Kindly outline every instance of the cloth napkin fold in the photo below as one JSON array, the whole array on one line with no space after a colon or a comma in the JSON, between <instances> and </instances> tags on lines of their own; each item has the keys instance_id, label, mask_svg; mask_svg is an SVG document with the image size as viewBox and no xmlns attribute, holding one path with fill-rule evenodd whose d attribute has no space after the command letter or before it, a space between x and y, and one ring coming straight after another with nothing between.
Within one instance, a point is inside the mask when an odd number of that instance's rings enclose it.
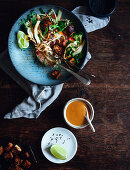
<instances>
[{"instance_id":1,"label":"cloth napkin fold","mask_svg":"<svg viewBox=\"0 0 130 170\"><path fill-rule=\"evenodd\" d=\"M63 85L64 84L61 84L53 86L45 86L39 85L32 83L25 79L17 72L13 66L8 53L8 50L6 50L0 54L0 67L15 81L28 93L29 97L24 100L11 111L4 116L5 119L10 119L23 117L28 118L38 118L42 111L44 111L59 95L62 89ZM104 27L109 23L110 19L109 17L100 19L92 16L88 16L86 13L86 8L82 6L78 6L80 7L75 8L72 12L80 19L84 26L87 32L91 32ZM86 59L83 66L84 67L87 62L91 59L91 56L89 52L87 53Z\"/></svg>"}]
</instances>

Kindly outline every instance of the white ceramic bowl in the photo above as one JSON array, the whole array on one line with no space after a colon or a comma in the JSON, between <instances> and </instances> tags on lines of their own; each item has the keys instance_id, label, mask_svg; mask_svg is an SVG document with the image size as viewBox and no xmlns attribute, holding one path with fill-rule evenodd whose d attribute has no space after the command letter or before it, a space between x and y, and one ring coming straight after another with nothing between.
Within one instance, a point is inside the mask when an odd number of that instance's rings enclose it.
<instances>
[{"instance_id":1,"label":"white ceramic bowl","mask_svg":"<svg viewBox=\"0 0 130 170\"><path fill-rule=\"evenodd\" d=\"M69 104L75 101L81 101L87 104L87 105L90 109L91 114L90 117L91 122L92 121L94 117L94 110L92 105L89 101L82 98L74 98L70 100L65 104L63 111L64 118L66 123L70 126L77 129L80 129L85 127L88 126L88 123L84 124L80 126L76 126L70 123L67 119L66 114L66 110Z\"/></svg>"}]
</instances>

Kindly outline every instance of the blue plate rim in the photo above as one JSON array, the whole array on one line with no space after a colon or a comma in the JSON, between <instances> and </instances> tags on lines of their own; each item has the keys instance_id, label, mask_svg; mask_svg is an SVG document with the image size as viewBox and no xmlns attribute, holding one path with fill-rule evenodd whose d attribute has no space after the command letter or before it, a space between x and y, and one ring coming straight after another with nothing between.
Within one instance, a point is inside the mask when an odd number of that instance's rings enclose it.
<instances>
[{"instance_id":1,"label":"blue plate rim","mask_svg":"<svg viewBox=\"0 0 130 170\"><path fill-rule=\"evenodd\" d=\"M8 50L9 56L11 60L13 66L18 73L24 78L28 81L36 84L41 85L50 86L57 85L68 82L71 78L72 80L73 75L70 74L69 78L65 79L67 80L62 80L59 84L58 82L54 84L50 84L46 85L48 84L43 84L37 83L33 81L28 80L25 76L21 75L20 73L15 66L15 64L13 62L12 58L10 54L9 42L12 30L13 30L13 26L16 24L17 20L27 12L33 10L35 9L33 8L39 8L45 6L51 6L52 9L52 5L53 6L57 8L60 8L64 10L69 13L77 19L80 24L81 24L84 31L84 35L87 47L86 48L86 55L87 57L88 49L88 41L87 30L86 32L85 28L79 18L71 11L70 11L67 9L61 6L53 4L44 4L42 5L35 6L33 7L28 9L24 12L16 19L11 28L9 33L8 40ZM80 69L81 69L84 63L84 61L80 67ZM85 59L84 60L85 62Z\"/></svg>"}]
</instances>

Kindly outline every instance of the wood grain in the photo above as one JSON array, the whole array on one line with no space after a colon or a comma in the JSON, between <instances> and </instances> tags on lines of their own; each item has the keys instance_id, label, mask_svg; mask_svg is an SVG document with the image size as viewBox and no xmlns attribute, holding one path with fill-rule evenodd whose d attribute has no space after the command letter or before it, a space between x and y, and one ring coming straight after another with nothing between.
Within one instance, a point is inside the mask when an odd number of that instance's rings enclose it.
<instances>
[{"instance_id":1,"label":"wood grain","mask_svg":"<svg viewBox=\"0 0 130 170\"><path fill-rule=\"evenodd\" d=\"M26 92L21 88L6 74L0 69L0 104L0 139L5 139L9 136L17 139L21 143L32 144L38 161L38 170L48 169L49 170L80 170L78 169L85 170L128 170L130 166L129 162L130 158L129 146L130 140L129 130L130 96L130 55L130 1L128 0L119 0L116 12L112 16L108 26L100 30L88 34L89 44L89 51L91 52L92 58L85 67L83 71L88 71L96 76L91 85L87 87L83 86L79 81L74 78L65 84L62 91L57 100L43 112L39 118L35 120L22 119L12 120L4 120L3 116L12 109L27 96ZM53 164L46 160L42 154L40 147L40 142L43 135L49 129L58 126L65 127L72 131L75 135L78 141L78 150L76 155L70 162L61 165ZM68 0L64 1L60 0L38 0L40 1L32 0L5 0L0 0L0 16L1 20L0 35L0 51L4 50L7 46L7 40L10 29L16 19L25 11L30 8L38 5L51 3L62 6L70 10L80 5L85 5L85 1L79 0ZM95 111L95 115L93 123L97 133L92 133L90 127L80 130L76 130L69 127L65 124L63 117L63 108L66 102L75 97L82 97L89 100L93 106Z\"/></svg>"}]
</instances>

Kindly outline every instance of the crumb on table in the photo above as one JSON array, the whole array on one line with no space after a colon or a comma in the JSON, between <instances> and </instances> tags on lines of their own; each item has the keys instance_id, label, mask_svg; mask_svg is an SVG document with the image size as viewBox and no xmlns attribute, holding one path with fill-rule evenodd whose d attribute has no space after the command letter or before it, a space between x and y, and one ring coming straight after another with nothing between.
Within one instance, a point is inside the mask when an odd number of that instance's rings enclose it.
<instances>
[{"instance_id":1,"label":"crumb on table","mask_svg":"<svg viewBox=\"0 0 130 170\"><path fill-rule=\"evenodd\" d=\"M25 152L26 157L29 158L30 156L28 152Z\"/></svg>"},{"instance_id":2,"label":"crumb on table","mask_svg":"<svg viewBox=\"0 0 130 170\"><path fill-rule=\"evenodd\" d=\"M12 146L13 148L13 143L9 142L7 146L5 147L5 151L9 152L7 151L11 150Z\"/></svg>"},{"instance_id":3,"label":"crumb on table","mask_svg":"<svg viewBox=\"0 0 130 170\"><path fill-rule=\"evenodd\" d=\"M12 150L12 153L16 155L17 154L18 154L23 150L17 145L15 145Z\"/></svg>"},{"instance_id":4,"label":"crumb on table","mask_svg":"<svg viewBox=\"0 0 130 170\"><path fill-rule=\"evenodd\" d=\"M4 153L4 158L7 159L12 159L13 157L13 156L12 152L8 152Z\"/></svg>"},{"instance_id":5,"label":"crumb on table","mask_svg":"<svg viewBox=\"0 0 130 170\"><path fill-rule=\"evenodd\" d=\"M23 161L19 156L15 156L15 157L14 161L16 165L21 165Z\"/></svg>"},{"instance_id":6,"label":"crumb on table","mask_svg":"<svg viewBox=\"0 0 130 170\"><path fill-rule=\"evenodd\" d=\"M22 165L24 168L29 169L31 165L31 164L32 163L27 160L25 160Z\"/></svg>"},{"instance_id":7,"label":"crumb on table","mask_svg":"<svg viewBox=\"0 0 130 170\"><path fill-rule=\"evenodd\" d=\"M2 155L4 151L3 146L0 146L0 157Z\"/></svg>"}]
</instances>

